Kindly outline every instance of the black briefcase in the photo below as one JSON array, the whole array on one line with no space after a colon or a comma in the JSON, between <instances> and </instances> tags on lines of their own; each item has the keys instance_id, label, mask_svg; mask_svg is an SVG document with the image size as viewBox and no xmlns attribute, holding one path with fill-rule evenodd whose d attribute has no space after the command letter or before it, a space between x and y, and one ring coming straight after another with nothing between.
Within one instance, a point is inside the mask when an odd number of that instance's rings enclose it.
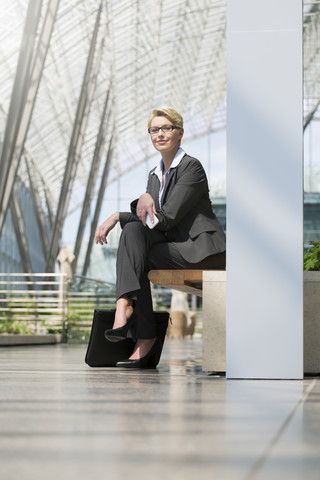
<instances>
[{"instance_id":1,"label":"black briefcase","mask_svg":"<svg viewBox=\"0 0 320 480\"><path fill-rule=\"evenodd\" d=\"M118 361L124 360L130 357L133 351L135 343L131 339L127 339L117 342L111 342L105 338L104 334L105 330L113 328L115 310L102 310L96 309L94 313L91 332L85 358L85 362L91 367L114 367ZM157 336L163 345L168 325L169 313L162 311L155 311L154 314L156 321Z\"/></svg>"}]
</instances>

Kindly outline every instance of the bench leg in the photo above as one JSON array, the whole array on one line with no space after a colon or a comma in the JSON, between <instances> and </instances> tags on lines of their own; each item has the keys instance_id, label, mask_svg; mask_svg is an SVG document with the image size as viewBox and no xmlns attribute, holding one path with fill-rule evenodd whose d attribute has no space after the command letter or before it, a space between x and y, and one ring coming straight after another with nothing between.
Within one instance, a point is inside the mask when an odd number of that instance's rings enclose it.
<instances>
[{"instance_id":1,"label":"bench leg","mask_svg":"<svg viewBox=\"0 0 320 480\"><path fill-rule=\"evenodd\" d=\"M202 370L205 372L226 372L226 271L203 271L203 324L202 353Z\"/></svg>"}]
</instances>

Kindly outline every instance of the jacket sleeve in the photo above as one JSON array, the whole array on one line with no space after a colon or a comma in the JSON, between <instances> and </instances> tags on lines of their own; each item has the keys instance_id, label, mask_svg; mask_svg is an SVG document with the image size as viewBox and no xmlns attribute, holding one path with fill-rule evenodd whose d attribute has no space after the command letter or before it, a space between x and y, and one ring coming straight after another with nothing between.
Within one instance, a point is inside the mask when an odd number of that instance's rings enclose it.
<instances>
[{"instance_id":1,"label":"jacket sleeve","mask_svg":"<svg viewBox=\"0 0 320 480\"><path fill-rule=\"evenodd\" d=\"M133 209L132 205L135 203L136 206L138 200L136 200L131 203L131 212L120 212L120 216L119 221L120 219L120 225L122 229L126 223L136 221L140 221L138 217L136 216L135 211L135 206Z\"/></svg>"},{"instance_id":2,"label":"jacket sleeve","mask_svg":"<svg viewBox=\"0 0 320 480\"><path fill-rule=\"evenodd\" d=\"M201 198L207 198L210 205L208 193L208 185L205 172L200 162L195 159L191 158L186 161L180 163L177 168L175 179L171 179L172 184L168 184L168 190L163 205L157 213L159 223L155 228L161 231L169 231L174 227L192 210L196 208Z\"/></svg>"}]
</instances>

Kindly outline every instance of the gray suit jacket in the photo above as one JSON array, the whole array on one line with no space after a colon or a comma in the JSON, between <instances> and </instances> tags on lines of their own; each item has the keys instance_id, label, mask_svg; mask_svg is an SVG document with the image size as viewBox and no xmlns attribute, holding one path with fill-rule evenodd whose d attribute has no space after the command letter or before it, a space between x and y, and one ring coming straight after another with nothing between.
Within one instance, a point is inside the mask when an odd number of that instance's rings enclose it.
<instances>
[{"instance_id":1,"label":"gray suit jacket","mask_svg":"<svg viewBox=\"0 0 320 480\"><path fill-rule=\"evenodd\" d=\"M160 183L158 177L153 173L155 169L151 170L148 180L147 191L153 198L156 206L157 215L159 222L154 228L165 233L168 240L176 243L183 258L187 261L193 263L199 262L208 256L226 251L226 242L225 235L213 211L209 196L208 184L205 172L200 162L196 159L186 154L179 163L177 167L171 169L161 198L161 208L159 204L159 195ZM135 211L137 199L131 205L131 213L120 213L121 227L128 221L134 221L139 220Z\"/></svg>"}]
</instances>

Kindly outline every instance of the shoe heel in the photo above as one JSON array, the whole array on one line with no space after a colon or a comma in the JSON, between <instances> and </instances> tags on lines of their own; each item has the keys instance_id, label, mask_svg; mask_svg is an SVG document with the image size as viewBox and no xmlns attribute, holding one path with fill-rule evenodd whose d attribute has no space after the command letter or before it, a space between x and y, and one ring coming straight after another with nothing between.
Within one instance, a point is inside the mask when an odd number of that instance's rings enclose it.
<instances>
[{"instance_id":1,"label":"shoe heel","mask_svg":"<svg viewBox=\"0 0 320 480\"><path fill-rule=\"evenodd\" d=\"M114 329L109 329L104 332L104 335L106 339L112 342L116 342L127 339L127 338L131 339L135 342L136 341L135 330L135 322L136 316L134 311L131 316L128 320L126 324L124 326Z\"/></svg>"}]
</instances>

